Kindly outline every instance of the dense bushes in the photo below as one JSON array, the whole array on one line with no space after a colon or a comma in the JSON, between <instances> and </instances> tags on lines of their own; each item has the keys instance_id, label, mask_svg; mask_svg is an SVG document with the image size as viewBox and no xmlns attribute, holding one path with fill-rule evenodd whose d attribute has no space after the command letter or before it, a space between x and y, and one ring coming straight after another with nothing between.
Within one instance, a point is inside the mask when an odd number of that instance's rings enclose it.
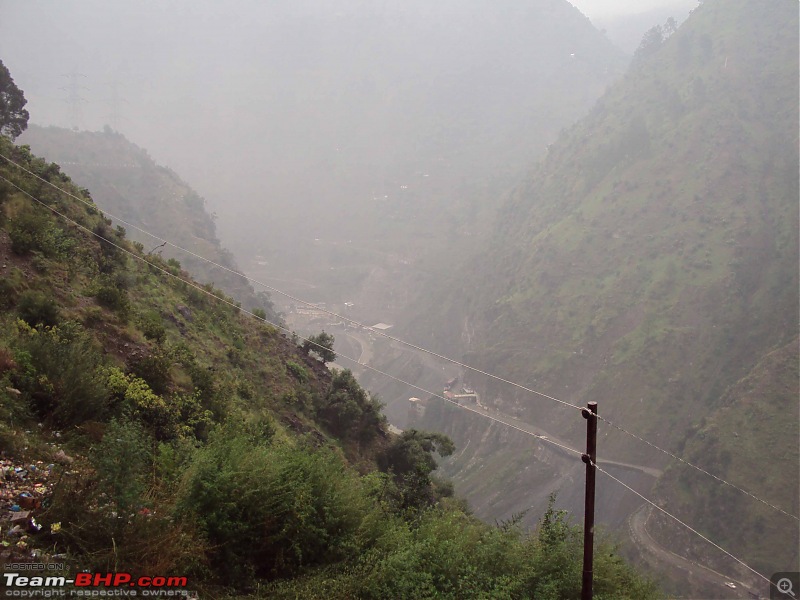
<instances>
[{"instance_id":1,"label":"dense bushes","mask_svg":"<svg viewBox=\"0 0 800 600\"><path fill-rule=\"evenodd\" d=\"M269 598L380 599L388 598L405 599L429 598L452 599L474 598L490 600L515 599L560 600L580 597L582 544L582 530L569 523L564 512L553 510L552 505L534 533L527 532L514 525L497 528L490 527L454 508L445 505L430 509L412 524L388 515L379 523L375 542L363 549L357 560L347 569L317 569L304 577L277 583L270 590ZM638 576L618 558L615 547L601 538L596 547L594 597L600 600L645 600L659 597L654 584Z\"/></svg>"},{"instance_id":2,"label":"dense bushes","mask_svg":"<svg viewBox=\"0 0 800 600\"><path fill-rule=\"evenodd\" d=\"M350 370L334 372L329 390L318 409L318 415L334 434L343 438L356 440L360 442L367 442L375 436L386 419L381 413L381 404L378 399L363 389L358 383Z\"/></svg>"},{"instance_id":3,"label":"dense bushes","mask_svg":"<svg viewBox=\"0 0 800 600\"><path fill-rule=\"evenodd\" d=\"M21 318L30 326L35 327L39 325L50 326L54 326L58 324L59 320L59 310L57 305L53 298L42 292L29 290L20 295L18 306L18 312Z\"/></svg>"},{"instance_id":4,"label":"dense bushes","mask_svg":"<svg viewBox=\"0 0 800 600\"><path fill-rule=\"evenodd\" d=\"M323 331L319 334L314 336L309 336L303 343L301 347L306 354L313 352L318 355L323 362L333 362L337 358L333 349L334 345L334 336Z\"/></svg>"},{"instance_id":5,"label":"dense bushes","mask_svg":"<svg viewBox=\"0 0 800 600\"><path fill-rule=\"evenodd\" d=\"M453 442L445 435L414 430L410 429L405 431L390 444L377 458L378 465L381 470L392 474L395 484L393 500L396 507L404 511L422 509L433 504L437 498L437 489L430 475L437 467L433 452L445 457L451 455L455 448Z\"/></svg>"},{"instance_id":6,"label":"dense bushes","mask_svg":"<svg viewBox=\"0 0 800 600\"><path fill-rule=\"evenodd\" d=\"M139 315L137 319L137 325L147 339L154 341L159 344L163 343L166 337L166 331L161 316L157 311L149 310Z\"/></svg>"},{"instance_id":7,"label":"dense bushes","mask_svg":"<svg viewBox=\"0 0 800 600\"><path fill-rule=\"evenodd\" d=\"M357 477L332 453L291 447L283 441L254 437L235 432L232 425L215 432L206 448L199 451L183 482L178 499L179 514L198 524L208 539L218 574L225 583L241 585L255 576L273 578L294 575L303 567L330 563L350 556L356 548L356 538L368 507Z\"/></svg>"},{"instance_id":8,"label":"dense bushes","mask_svg":"<svg viewBox=\"0 0 800 600\"><path fill-rule=\"evenodd\" d=\"M88 420L103 419L108 407L108 391L101 371L102 359L92 340L78 323L68 321L56 327L33 328L20 319L14 358L18 366L12 376L12 381L28 398L33 408L40 416L60 425L76 425Z\"/></svg>"},{"instance_id":9,"label":"dense bushes","mask_svg":"<svg viewBox=\"0 0 800 600\"><path fill-rule=\"evenodd\" d=\"M108 278L102 278L96 291L95 296L99 304L117 313L123 319L127 319L130 309L130 303L127 292L124 288L119 285Z\"/></svg>"},{"instance_id":10,"label":"dense bushes","mask_svg":"<svg viewBox=\"0 0 800 600\"><path fill-rule=\"evenodd\" d=\"M75 243L64 231L55 225L45 212L33 209L29 209L22 212L13 220L8 228L8 232L12 242L12 249L16 254L23 255L36 251L40 252L46 256L62 258L67 257L73 248Z\"/></svg>"}]
</instances>

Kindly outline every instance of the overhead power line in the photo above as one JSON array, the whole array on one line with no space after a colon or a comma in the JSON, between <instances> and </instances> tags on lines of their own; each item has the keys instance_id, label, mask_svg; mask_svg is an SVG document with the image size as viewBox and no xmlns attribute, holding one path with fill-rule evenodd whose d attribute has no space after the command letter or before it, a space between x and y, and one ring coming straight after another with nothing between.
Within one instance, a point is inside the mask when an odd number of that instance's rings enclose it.
<instances>
[{"instance_id":1,"label":"overhead power line","mask_svg":"<svg viewBox=\"0 0 800 600\"><path fill-rule=\"evenodd\" d=\"M358 326L366 328L385 338L480 374L566 406L582 411L581 407L528 387L470 366L456 360L374 329L364 324L326 309L316 307L310 302L303 300L195 253L120 218L104 210L103 213L123 224L151 237L156 240L214 266L234 274L262 287L299 303L311 306L320 311ZM787 516L799 521L798 516L792 514L740 487L652 443L605 418L599 416L600 419L616 429L648 445L685 465L689 466ZM0 157L19 169L66 195L92 208L97 208L93 203L83 198L76 196L26 168L0 152ZM393 376L368 365L361 365L387 377L401 381ZM471 409L438 394L431 394L463 408ZM402 382L421 391L429 392L407 382ZM493 420L497 420L483 413L473 411ZM343 357L356 363L361 364L348 357ZM510 427L523 430L506 423ZM276 324L280 329L286 329Z\"/></svg>"},{"instance_id":2,"label":"overhead power line","mask_svg":"<svg viewBox=\"0 0 800 600\"><path fill-rule=\"evenodd\" d=\"M603 474L628 490L653 507L673 520L692 533L722 552L760 578L771 584L771 580L725 549L671 513L603 469L599 466L595 464L596 469Z\"/></svg>"},{"instance_id":3,"label":"overhead power line","mask_svg":"<svg viewBox=\"0 0 800 600\"><path fill-rule=\"evenodd\" d=\"M458 366L558 403L580 411L581 407L523 385L471 366L441 354L390 335L382 331L373 329L367 325L333 311L315 306L310 302L301 299L237 271L208 259L124 220L104 210L107 215L123 224L149 236L174 248L206 262L214 266L239 276L268 290L281 295L293 301L313 307L319 311L357 326L370 329L376 334L388 339ZM89 206L95 206L91 202L74 195L60 187L32 172L4 155L0 154L3 159L70 197Z\"/></svg>"},{"instance_id":4,"label":"overhead power line","mask_svg":"<svg viewBox=\"0 0 800 600\"><path fill-rule=\"evenodd\" d=\"M748 491L682 458L671 452L656 445L644 438L627 430L620 426L603 417L598 415L599 419L614 428L661 452L685 465L713 478L717 481L730 487L767 506L793 519L800 521L798 517L765 500L762 499Z\"/></svg>"},{"instance_id":5,"label":"overhead power line","mask_svg":"<svg viewBox=\"0 0 800 600\"><path fill-rule=\"evenodd\" d=\"M233 302L215 294L194 282L185 279L135 253L91 230L77 222L43 201L35 197L0 174L0 179L7 182L16 189L69 223L157 270L205 294L242 312L289 334L294 333L284 326L270 321L252 312L242 308ZM429 395L443 400L459 408L473 413L482 417L538 439L544 442L580 456L582 452L543 436L529 431L457 402L369 365L362 364L356 359L337 353L337 356L358 364L374 372ZM322 345L308 338L300 337L298 338L320 349L324 349Z\"/></svg>"},{"instance_id":6,"label":"overhead power line","mask_svg":"<svg viewBox=\"0 0 800 600\"><path fill-rule=\"evenodd\" d=\"M110 240L82 225L20 187L0 174L1 179L34 201L81 230L114 247L164 274L185 284L260 321L268 323L274 327L287 333L294 333L286 327L269 321L223 297L218 296L195 282L187 280ZM620 480L598 465L596 461L584 460L606 476L616 482L647 503L672 519L689 531L713 546L760 578L771 584L771 580L731 553L659 505ZM361 364L372 371L430 395L441 399L463 409L516 430L579 456L583 459L587 456L580 451L554 441L545 436L538 435L471 408L390 374L371 366ZM310 339L299 337L317 348L324 349L322 345ZM358 360L344 355L339 356L360 365ZM601 419L610 424L606 419Z\"/></svg>"}]
</instances>

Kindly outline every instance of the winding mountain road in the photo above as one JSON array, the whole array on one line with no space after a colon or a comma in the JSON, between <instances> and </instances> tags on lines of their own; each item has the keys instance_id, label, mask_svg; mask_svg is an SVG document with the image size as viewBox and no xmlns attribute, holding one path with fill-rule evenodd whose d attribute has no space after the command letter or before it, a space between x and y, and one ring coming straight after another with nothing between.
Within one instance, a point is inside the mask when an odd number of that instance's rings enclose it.
<instances>
[{"instance_id":1,"label":"winding mountain road","mask_svg":"<svg viewBox=\"0 0 800 600\"><path fill-rule=\"evenodd\" d=\"M689 577L699 580L720 592L714 597L722 599L752 599L755 592L751 592L750 585L718 572L710 568L691 561L663 547L654 540L647 530L647 523L652 513L652 507L644 504L628 518L628 524L630 535L635 544L642 550L644 555L665 566L678 569L687 573ZM729 583L733 583L737 588L730 588Z\"/></svg>"}]
</instances>

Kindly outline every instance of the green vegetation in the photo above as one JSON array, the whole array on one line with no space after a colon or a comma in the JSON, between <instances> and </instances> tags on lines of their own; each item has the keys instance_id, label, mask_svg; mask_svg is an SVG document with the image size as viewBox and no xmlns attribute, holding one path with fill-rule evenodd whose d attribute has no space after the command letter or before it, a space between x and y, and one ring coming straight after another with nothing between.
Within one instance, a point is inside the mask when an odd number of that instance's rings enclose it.
<instances>
[{"instance_id":1,"label":"green vegetation","mask_svg":"<svg viewBox=\"0 0 800 600\"><path fill-rule=\"evenodd\" d=\"M333 350L334 340L334 336L323 331L320 334L308 337L303 343L302 347L306 354L313 352L318 355L323 362L333 362L337 356Z\"/></svg>"},{"instance_id":2,"label":"green vegetation","mask_svg":"<svg viewBox=\"0 0 800 600\"><path fill-rule=\"evenodd\" d=\"M35 517L43 528L14 553L64 554L81 569L187 574L191 588L220 597L437 598L573 598L579 585L581 534L562 513L549 512L534 534L511 524L498 528L481 523L450 496L453 488L433 478L434 455L452 453L453 443L444 436L409 430L397 438L387 432L379 401L360 387L350 371L329 371L310 352L333 361L333 337L323 332L314 339L321 347L300 347L268 324L243 314L232 300L210 284L202 288L160 257L147 254L108 223L100 211L60 194L49 195L46 202L106 242L37 208L33 221L19 220L31 211L30 199L11 191L3 198L0 255L14 265L3 285L8 291L0 317L0 442L5 456L24 464L52 462L56 484ZM654 585L621 562L609 541L598 544L597 598L658 598ZM90 201L52 166L0 136L0 152ZM0 174L34 195L47 191L23 172L0 163ZM35 241L18 254L9 231L15 224ZM46 269L35 268L37 259L48 261ZM50 252L47 240L60 240Z\"/></svg>"},{"instance_id":3,"label":"green vegetation","mask_svg":"<svg viewBox=\"0 0 800 600\"><path fill-rule=\"evenodd\" d=\"M728 420L734 414L717 411L728 388L751 372L771 352L795 339L798 331L798 118L798 4L763 0L704 1L677 31L652 30L625 77L614 85L583 120L566 129L528 179L517 187L502 209L492 239L477 251L416 309L412 325L417 341L455 355L468 353L468 364L575 403L598 401L601 414L661 446L680 453L685 437L706 435L702 423L713 415ZM767 564L765 547L782 548L786 542L781 514L761 514L720 491L720 496L684 496L678 501L688 522L724 522L756 534L736 536L718 523L713 526L743 558ZM554 405L488 380L480 389L484 398L498 399L499 408L530 423L546 422L553 432L575 431L581 424ZM483 491L472 499L479 514L487 514L495 498L487 488L506 488L527 464L509 452L510 471L496 471L487 483L484 472L459 474L458 484ZM745 427L754 434L754 460L768 462L775 442L768 432L793 431L795 447L799 413L794 410L760 414L764 427ZM632 438L610 430L601 452L620 460L660 466L666 459ZM472 439L466 417L437 423L457 439ZM503 451L504 447L478 447L473 441L461 464ZM781 496L760 481L761 475L753 468L744 487L763 490L766 497ZM785 471L787 489L798 490L797 462ZM697 439L686 446L692 458L704 443ZM684 489L699 490L692 478ZM434 429L432 418L418 425ZM770 395L763 398L765 405L779 399ZM729 470L721 461L715 473Z\"/></svg>"},{"instance_id":4,"label":"green vegetation","mask_svg":"<svg viewBox=\"0 0 800 600\"><path fill-rule=\"evenodd\" d=\"M150 251L159 243L135 228L140 227L171 242L233 271L238 270L231 254L221 246L216 234L214 219L208 212L204 200L173 172L156 164L145 151L131 143L122 135L107 128L101 132L80 132L54 127L41 128L34 125L27 130L23 139L38 153L58 162L69 163L67 172L76 183L92 190L92 197L100 209L106 210L133 225L128 231L119 225L115 231L104 227L104 237L113 241L128 236L142 245L141 250ZM156 251L165 255L167 269L177 274L184 268L201 282L213 282L249 309L258 309L274 323L278 319L268 295L262 292L256 294L243 276L211 265L193 256L166 246ZM32 243L23 238L21 245Z\"/></svg>"},{"instance_id":5,"label":"green vegetation","mask_svg":"<svg viewBox=\"0 0 800 600\"><path fill-rule=\"evenodd\" d=\"M326 424L331 431L343 439L352 439L363 443L368 442L385 426L385 419L381 414L381 405L379 400L361 388L350 370L344 370L333 375L329 389L317 409L317 413L321 421Z\"/></svg>"},{"instance_id":6,"label":"green vegetation","mask_svg":"<svg viewBox=\"0 0 800 600\"><path fill-rule=\"evenodd\" d=\"M12 140L19 136L27 127L29 114L24 108L27 102L22 91L16 86L7 67L0 61L0 134L9 136Z\"/></svg>"},{"instance_id":7,"label":"green vegetation","mask_svg":"<svg viewBox=\"0 0 800 600\"><path fill-rule=\"evenodd\" d=\"M713 412L697 425L682 450L688 460L770 501L791 515L800 513L800 499L797 494L797 465L800 460L800 450L795 442L797 438L797 400L800 395L798 365L798 338L764 357L747 376L728 389ZM776 514L774 510L730 488L717 485L696 470L676 464L659 483L659 490L668 501L670 510L679 514L691 514L701 531L726 548L749 548L753 567L762 572L794 569L799 561L800 534L793 518ZM659 527L664 536L675 536L672 524L660 522ZM741 517L731 521L720 508L722 504ZM687 544L699 546L703 541L684 539ZM776 547L781 549L780 555L773 552Z\"/></svg>"}]
</instances>

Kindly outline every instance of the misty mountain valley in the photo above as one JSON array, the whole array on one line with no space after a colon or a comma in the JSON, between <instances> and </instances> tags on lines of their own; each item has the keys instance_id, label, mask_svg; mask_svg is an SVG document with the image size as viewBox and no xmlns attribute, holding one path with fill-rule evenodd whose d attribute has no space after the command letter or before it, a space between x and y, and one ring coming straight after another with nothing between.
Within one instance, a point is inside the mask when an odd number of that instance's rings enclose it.
<instances>
[{"instance_id":1,"label":"misty mountain valley","mask_svg":"<svg viewBox=\"0 0 800 600\"><path fill-rule=\"evenodd\" d=\"M0 595L11 598L165 596L220 599L534 599L538 600L787 599L800 594L800 7L797 0L340 0L141 2L0 0Z\"/></svg>"}]
</instances>

